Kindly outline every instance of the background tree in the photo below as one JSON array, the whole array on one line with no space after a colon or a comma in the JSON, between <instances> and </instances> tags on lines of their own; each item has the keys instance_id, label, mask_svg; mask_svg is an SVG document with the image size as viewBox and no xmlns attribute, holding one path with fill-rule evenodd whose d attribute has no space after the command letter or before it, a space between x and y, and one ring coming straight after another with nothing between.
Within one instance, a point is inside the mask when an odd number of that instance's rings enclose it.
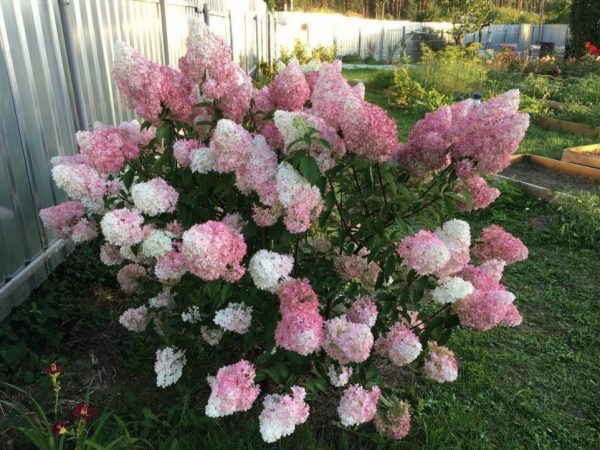
<instances>
[{"instance_id":1,"label":"background tree","mask_svg":"<svg viewBox=\"0 0 600 450\"><path fill-rule=\"evenodd\" d=\"M491 19L492 5L489 0L438 0L442 15L448 19L452 24L452 36L456 44L462 43L462 37L465 32L474 32L479 30L489 23Z\"/></svg>"},{"instance_id":2,"label":"background tree","mask_svg":"<svg viewBox=\"0 0 600 450\"><path fill-rule=\"evenodd\" d=\"M586 53L584 43L588 41L596 45L600 45L600 1L596 0L573 0L571 11L570 23L572 36L571 51L572 55L581 55Z\"/></svg>"}]
</instances>

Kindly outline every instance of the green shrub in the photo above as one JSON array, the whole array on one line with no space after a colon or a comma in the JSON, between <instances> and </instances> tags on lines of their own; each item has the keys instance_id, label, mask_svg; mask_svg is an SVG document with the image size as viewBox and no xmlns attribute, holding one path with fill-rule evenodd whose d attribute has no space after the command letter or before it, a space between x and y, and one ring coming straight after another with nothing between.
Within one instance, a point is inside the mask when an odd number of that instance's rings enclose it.
<instances>
[{"instance_id":1,"label":"green shrub","mask_svg":"<svg viewBox=\"0 0 600 450\"><path fill-rule=\"evenodd\" d=\"M422 46L423 56L415 70L416 79L426 88L432 88L444 95L455 97L463 97L482 90L485 86L489 65L484 58L479 55L480 44L474 44L466 48L450 45L436 53L426 46Z\"/></svg>"}]
</instances>

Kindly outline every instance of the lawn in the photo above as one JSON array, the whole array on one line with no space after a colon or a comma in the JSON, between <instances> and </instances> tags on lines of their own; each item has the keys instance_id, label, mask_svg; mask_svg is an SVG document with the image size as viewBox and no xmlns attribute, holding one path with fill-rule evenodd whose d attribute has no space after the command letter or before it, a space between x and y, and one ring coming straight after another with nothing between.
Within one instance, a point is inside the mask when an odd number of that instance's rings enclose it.
<instances>
[{"instance_id":1,"label":"lawn","mask_svg":"<svg viewBox=\"0 0 600 450\"><path fill-rule=\"evenodd\" d=\"M524 240L530 250L529 260L508 267L503 281L514 294L525 321L517 328L496 328L483 334L459 328L449 343L460 363L459 379L450 385L418 380L410 388L409 397L413 405L412 428L409 436L398 444L365 432L371 425L353 431L334 425L336 398L330 397L320 404L312 403L310 420L290 436L268 447L261 439L255 410L219 420L209 419L203 414L208 392L205 366L188 364L182 382L165 390L156 387L153 365L157 341L128 332L117 322L121 312L128 307L128 301L118 290L114 271L101 265L96 256L98 249L92 246L80 246L31 297L0 325L0 378L26 388L48 406L53 401L47 377L39 371L44 364L56 360L65 366L60 414L67 415L73 405L88 395L93 406L116 413L127 425L131 434L147 440L149 448L164 449L334 449L389 449L393 448L454 449L593 449L600 443L600 403L595 396L599 390L600 340L599 334L600 262L594 249L561 235L561 217L555 206L525 196L509 185L501 185L504 195L486 210L465 215L476 236L481 228L495 222ZM563 147L586 143L575 136L531 128L520 150L558 158ZM20 437L6 428L15 423L5 417L0 424L0 449L27 449ZM389 111L396 120L402 141L420 114L396 109ZM358 71L347 76L378 83L376 71ZM389 382L408 386L402 371L390 371ZM384 106L387 100L380 94L368 92L367 99ZM24 399L9 388L3 388L3 398Z\"/></svg>"}]
</instances>

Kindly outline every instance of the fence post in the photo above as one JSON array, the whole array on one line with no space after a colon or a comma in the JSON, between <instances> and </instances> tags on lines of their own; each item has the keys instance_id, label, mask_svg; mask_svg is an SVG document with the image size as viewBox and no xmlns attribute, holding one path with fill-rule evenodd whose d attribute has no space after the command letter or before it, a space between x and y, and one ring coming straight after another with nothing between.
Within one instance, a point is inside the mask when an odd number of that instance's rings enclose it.
<instances>
[{"instance_id":1,"label":"fence post","mask_svg":"<svg viewBox=\"0 0 600 450\"><path fill-rule=\"evenodd\" d=\"M358 54L361 59L362 57L362 27L359 27L359 31L358 46Z\"/></svg>"},{"instance_id":2,"label":"fence post","mask_svg":"<svg viewBox=\"0 0 600 450\"><path fill-rule=\"evenodd\" d=\"M268 62L270 66L272 63L272 59L271 38L271 13L267 11L267 48Z\"/></svg>"},{"instance_id":3,"label":"fence post","mask_svg":"<svg viewBox=\"0 0 600 450\"><path fill-rule=\"evenodd\" d=\"M385 31L385 27L386 26L382 25L381 35L380 40L381 38L380 45L380 61L384 61L384 51Z\"/></svg>"},{"instance_id":4,"label":"fence post","mask_svg":"<svg viewBox=\"0 0 600 450\"><path fill-rule=\"evenodd\" d=\"M210 25L210 19L209 8L207 3L204 3L203 6L203 16L205 24L208 26Z\"/></svg>"},{"instance_id":5,"label":"fence post","mask_svg":"<svg viewBox=\"0 0 600 450\"><path fill-rule=\"evenodd\" d=\"M169 65L169 57L168 34L167 26L166 7L166 0L160 0L160 11L161 19L162 35L163 43L164 61L165 65Z\"/></svg>"},{"instance_id":6,"label":"fence post","mask_svg":"<svg viewBox=\"0 0 600 450\"><path fill-rule=\"evenodd\" d=\"M59 12L62 28L62 34L64 38L65 49L68 69L70 73L70 79L72 84L74 101L75 105L77 122L77 129L87 130L89 125L85 105L84 97L80 77L80 73L75 53L72 35L71 31L72 29L67 9L68 2L64 0L59 0Z\"/></svg>"},{"instance_id":7,"label":"fence post","mask_svg":"<svg viewBox=\"0 0 600 450\"><path fill-rule=\"evenodd\" d=\"M230 33L230 44L232 56L232 60L235 61L234 46L234 45L233 22L231 10L228 10L229 31Z\"/></svg>"},{"instance_id":8,"label":"fence post","mask_svg":"<svg viewBox=\"0 0 600 450\"><path fill-rule=\"evenodd\" d=\"M406 26L403 26L402 28L401 47L401 56L407 56L406 53Z\"/></svg>"},{"instance_id":9,"label":"fence post","mask_svg":"<svg viewBox=\"0 0 600 450\"><path fill-rule=\"evenodd\" d=\"M255 28L255 36L256 56L256 63L257 67L260 60L260 53L259 32L259 25L258 14L254 14Z\"/></svg>"}]
</instances>

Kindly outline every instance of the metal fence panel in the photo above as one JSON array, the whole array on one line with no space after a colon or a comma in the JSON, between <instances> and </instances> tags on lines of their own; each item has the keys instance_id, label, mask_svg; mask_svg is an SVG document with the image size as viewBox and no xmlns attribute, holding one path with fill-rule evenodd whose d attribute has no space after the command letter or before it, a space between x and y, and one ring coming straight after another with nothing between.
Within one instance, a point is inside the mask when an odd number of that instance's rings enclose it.
<instances>
[{"instance_id":1,"label":"metal fence panel","mask_svg":"<svg viewBox=\"0 0 600 450\"><path fill-rule=\"evenodd\" d=\"M2 249L0 271L0 319L8 312L11 306L24 298L15 294L21 291L27 292L41 281L49 270L48 259L57 248L53 239L44 229L38 218L38 211L65 199L65 195L55 188L50 175L50 158L60 154L72 154L75 150L73 138L74 131L68 87L66 81L55 9L47 3L43 4L36 0L0 0L0 89L2 93L0 103L0 176L0 245ZM14 282L32 266L39 267L38 275L29 277L21 284Z\"/></svg>"}]
</instances>

